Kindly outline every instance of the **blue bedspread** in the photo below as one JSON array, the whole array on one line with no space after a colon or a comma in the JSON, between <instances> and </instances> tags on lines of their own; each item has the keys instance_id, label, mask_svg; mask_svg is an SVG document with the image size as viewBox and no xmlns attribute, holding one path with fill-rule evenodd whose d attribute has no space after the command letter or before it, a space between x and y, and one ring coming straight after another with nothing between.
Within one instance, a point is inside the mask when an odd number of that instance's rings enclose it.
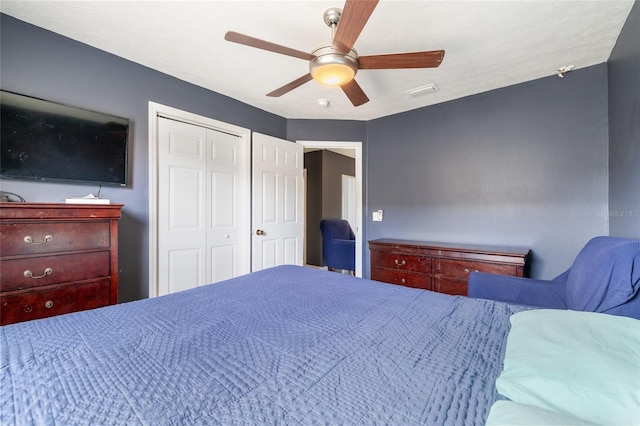
<instances>
[{"instance_id":1,"label":"blue bedspread","mask_svg":"<svg viewBox=\"0 0 640 426\"><path fill-rule=\"evenodd\" d=\"M450 296L294 266L282 266L181 293L57 317L0 327L0 424L25 424L128 424L276 424L297 425L316 424L483 425L494 396L494 382L501 369L510 317L518 308L497 302Z\"/></svg>"}]
</instances>

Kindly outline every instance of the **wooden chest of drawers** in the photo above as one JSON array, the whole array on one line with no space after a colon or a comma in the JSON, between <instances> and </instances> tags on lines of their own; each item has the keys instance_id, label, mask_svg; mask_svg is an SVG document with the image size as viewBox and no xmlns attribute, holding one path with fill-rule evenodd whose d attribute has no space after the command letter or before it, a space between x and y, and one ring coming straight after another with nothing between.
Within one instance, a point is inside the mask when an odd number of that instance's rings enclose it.
<instances>
[{"instance_id":1,"label":"wooden chest of drawers","mask_svg":"<svg viewBox=\"0 0 640 426\"><path fill-rule=\"evenodd\" d=\"M371 279L389 283L414 287L455 295L467 295L467 284L468 276L472 271L476 271L524 277L528 268L529 249L437 243L404 240L380 239L369 241L371 260Z\"/></svg>"},{"instance_id":2,"label":"wooden chest of drawers","mask_svg":"<svg viewBox=\"0 0 640 426\"><path fill-rule=\"evenodd\" d=\"M97 205L18 203L2 203L0 209L0 325L53 316L117 303L118 275L118 246L117 231L122 205Z\"/></svg>"}]
</instances>

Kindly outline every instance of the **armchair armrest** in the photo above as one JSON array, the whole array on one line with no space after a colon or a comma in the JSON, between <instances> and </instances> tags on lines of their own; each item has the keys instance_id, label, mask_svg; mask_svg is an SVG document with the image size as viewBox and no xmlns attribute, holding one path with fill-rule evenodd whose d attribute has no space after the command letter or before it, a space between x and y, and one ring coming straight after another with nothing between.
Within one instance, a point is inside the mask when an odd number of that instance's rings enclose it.
<instances>
[{"instance_id":1,"label":"armchair armrest","mask_svg":"<svg viewBox=\"0 0 640 426\"><path fill-rule=\"evenodd\" d=\"M336 269L340 269L355 270L355 240L337 239L333 239L331 243L323 248L323 260L324 264Z\"/></svg>"},{"instance_id":2,"label":"armchair armrest","mask_svg":"<svg viewBox=\"0 0 640 426\"><path fill-rule=\"evenodd\" d=\"M468 297L488 299L505 302L509 303L547 308L566 309L566 305L564 301L565 285L561 282L541 280L478 272L474 272L470 274L468 282Z\"/></svg>"},{"instance_id":3,"label":"armchair armrest","mask_svg":"<svg viewBox=\"0 0 640 426\"><path fill-rule=\"evenodd\" d=\"M351 255L355 254L354 249L355 251L355 240L338 239L334 239L331 243L331 249L335 255L339 257Z\"/></svg>"}]
</instances>

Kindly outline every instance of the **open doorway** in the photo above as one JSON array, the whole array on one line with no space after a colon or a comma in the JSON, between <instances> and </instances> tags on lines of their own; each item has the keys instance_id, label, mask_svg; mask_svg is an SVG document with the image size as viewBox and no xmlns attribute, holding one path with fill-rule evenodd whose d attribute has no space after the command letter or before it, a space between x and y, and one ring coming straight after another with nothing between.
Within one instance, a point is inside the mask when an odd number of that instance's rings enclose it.
<instances>
[{"instance_id":1,"label":"open doorway","mask_svg":"<svg viewBox=\"0 0 640 426\"><path fill-rule=\"evenodd\" d=\"M318 206L318 201L309 196L319 188L311 188L309 194L305 196L305 217L310 219L305 225L305 257L310 265L321 265L321 240L319 228L319 221L324 218L344 218L349 221L356 238L356 276L362 276L362 246L362 142L298 141L318 164L323 162L332 171L326 177L311 176L308 169L305 179L305 187L310 183L317 186L318 179L323 179L325 183L322 187L322 205ZM343 192L343 180L346 185Z\"/></svg>"}]
</instances>

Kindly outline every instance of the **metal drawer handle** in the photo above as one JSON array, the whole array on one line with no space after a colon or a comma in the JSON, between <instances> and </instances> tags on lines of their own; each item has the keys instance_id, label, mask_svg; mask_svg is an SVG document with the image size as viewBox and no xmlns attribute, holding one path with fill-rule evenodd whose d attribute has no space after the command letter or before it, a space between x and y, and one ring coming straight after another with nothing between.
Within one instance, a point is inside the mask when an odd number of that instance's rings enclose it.
<instances>
[{"instance_id":1,"label":"metal drawer handle","mask_svg":"<svg viewBox=\"0 0 640 426\"><path fill-rule=\"evenodd\" d=\"M407 263L405 262L407 261L403 260L401 262L397 259L395 259L395 264L398 266L403 266Z\"/></svg>"},{"instance_id":2,"label":"metal drawer handle","mask_svg":"<svg viewBox=\"0 0 640 426\"><path fill-rule=\"evenodd\" d=\"M25 270L23 274L26 278L40 279L45 277L48 275L52 274L53 272L52 268L48 267L47 267L42 275L38 276L34 276L31 270Z\"/></svg>"},{"instance_id":3,"label":"metal drawer handle","mask_svg":"<svg viewBox=\"0 0 640 426\"><path fill-rule=\"evenodd\" d=\"M465 273L469 273L471 271L467 268L465 268L464 271ZM476 268L474 271L475 272L479 272Z\"/></svg>"},{"instance_id":4,"label":"metal drawer handle","mask_svg":"<svg viewBox=\"0 0 640 426\"><path fill-rule=\"evenodd\" d=\"M52 308L54 303L52 302L54 301L49 300L47 301L46 301L44 306L48 309Z\"/></svg>"},{"instance_id":5,"label":"metal drawer handle","mask_svg":"<svg viewBox=\"0 0 640 426\"><path fill-rule=\"evenodd\" d=\"M402 278L401 281L402 284L405 284L406 282L405 278Z\"/></svg>"},{"instance_id":6,"label":"metal drawer handle","mask_svg":"<svg viewBox=\"0 0 640 426\"><path fill-rule=\"evenodd\" d=\"M30 236L25 236L24 238L24 242L36 245L42 245L47 243L48 242L52 241L53 238L52 235L47 235L43 238L45 239L41 242L34 242L32 237Z\"/></svg>"}]
</instances>

